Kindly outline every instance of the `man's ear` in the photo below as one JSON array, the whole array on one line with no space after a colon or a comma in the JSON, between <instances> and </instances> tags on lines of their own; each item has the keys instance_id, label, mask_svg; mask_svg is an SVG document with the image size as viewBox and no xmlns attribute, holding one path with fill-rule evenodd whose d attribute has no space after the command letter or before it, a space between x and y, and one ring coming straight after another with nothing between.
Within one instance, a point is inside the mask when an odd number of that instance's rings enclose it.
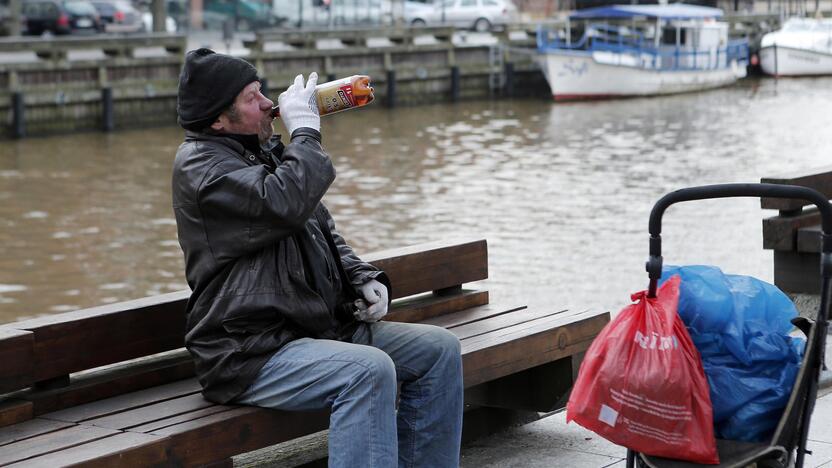
<instances>
[{"instance_id":1,"label":"man's ear","mask_svg":"<svg viewBox=\"0 0 832 468\"><path fill-rule=\"evenodd\" d=\"M224 113L219 116L215 122L211 124L210 128L214 130L215 131L219 132L223 131L226 127L227 123L227 118Z\"/></svg>"}]
</instances>

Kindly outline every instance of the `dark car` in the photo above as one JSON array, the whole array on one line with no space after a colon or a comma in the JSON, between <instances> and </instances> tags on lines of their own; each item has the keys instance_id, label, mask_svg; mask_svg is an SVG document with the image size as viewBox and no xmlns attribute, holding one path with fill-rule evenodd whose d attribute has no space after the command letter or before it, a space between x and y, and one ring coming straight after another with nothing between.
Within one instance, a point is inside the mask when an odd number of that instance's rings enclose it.
<instances>
[{"instance_id":1,"label":"dark car","mask_svg":"<svg viewBox=\"0 0 832 468\"><path fill-rule=\"evenodd\" d=\"M98 12L107 32L141 32L144 28L141 13L126 0L89 0Z\"/></svg>"},{"instance_id":2,"label":"dark car","mask_svg":"<svg viewBox=\"0 0 832 468\"><path fill-rule=\"evenodd\" d=\"M22 6L22 13L26 20L28 34L36 35L51 34L55 35L93 33L104 31L104 26L96 9L91 3L85 0L25 0Z\"/></svg>"}]
</instances>

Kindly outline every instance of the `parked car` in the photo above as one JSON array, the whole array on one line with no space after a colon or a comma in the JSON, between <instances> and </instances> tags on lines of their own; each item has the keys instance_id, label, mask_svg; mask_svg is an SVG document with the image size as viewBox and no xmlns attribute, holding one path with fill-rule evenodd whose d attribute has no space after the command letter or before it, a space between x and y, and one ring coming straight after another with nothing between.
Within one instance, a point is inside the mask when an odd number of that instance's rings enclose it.
<instances>
[{"instance_id":1,"label":"parked car","mask_svg":"<svg viewBox=\"0 0 832 468\"><path fill-rule=\"evenodd\" d=\"M405 19L407 23L415 27L430 25L449 25L461 28L466 28L481 32L490 31L496 26L503 26L516 20L518 8L509 0L441 0L432 4L409 1L405 1Z\"/></svg>"},{"instance_id":2,"label":"parked car","mask_svg":"<svg viewBox=\"0 0 832 468\"><path fill-rule=\"evenodd\" d=\"M153 32L153 16L151 12L143 12L141 18L143 25L143 31L148 32ZM178 28L176 21L170 16L166 16L165 21L165 27L164 31L169 33L173 33L177 32Z\"/></svg>"},{"instance_id":3,"label":"parked car","mask_svg":"<svg viewBox=\"0 0 832 468\"><path fill-rule=\"evenodd\" d=\"M68 34L90 34L104 31L104 26L97 11L91 3L85 0L25 0L22 6L22 13L26 20L28 34L36 35L53 34L57 35Z\"/></svg>"},{"instance_id":4,"label":"parked car","mask_svg":"<svg viewBox=\"0 0 832 468\"><path fill-rule=\"evenodd\" d=\"M224 22L228 20L232 21L238 31L250 31L261 28L277 26L280 22L278 17L273 13L271 5L258 0L205 0L203 10L203 18L206 28L213 29L221 29Z\"/></svg>"},{"instance_id":5,"label":"parked car","mask_svg":"<svg viewBox=\"0 0 832 468\"><path fill-rule=\"evenodd\" d=\"M368 26L393 23L393 8L391 0L272 0L272 8L276 15L284 20L284 26L299 27L350 26Z\"/></svg>"},{"instance_id":6,"label":"parked car","mask_svg":"<svg viewBox=\"0 0 832 468\"><path fill-rule=\"evenodd\" d=\"M93 5L99 14L102 22L104 23L106 32L118 32L129 33L142 31L144 27L141 17L141 13L130 4L128 0L90 0Z\"/></svg>"}]
</instances>

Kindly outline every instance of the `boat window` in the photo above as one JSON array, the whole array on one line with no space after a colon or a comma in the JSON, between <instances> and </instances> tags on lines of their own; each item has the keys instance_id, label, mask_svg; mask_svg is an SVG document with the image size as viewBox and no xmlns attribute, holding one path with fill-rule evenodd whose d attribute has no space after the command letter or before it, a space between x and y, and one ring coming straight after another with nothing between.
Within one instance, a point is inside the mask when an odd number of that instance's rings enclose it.
<instances>
[{"instance_id":1,"label":"boat window","mask_svg":"<svg viewBox=\"0 0 832 468\"><path fill-rule=\"evenodd\" d=\"M667 27L662 29L662 34L661 43L664 45L677 45L677 32L679 36L678 39L678 44L684 44L686 39L686 29L678 29L678 30L674 27Z\"/></svg>"}]
</instances>

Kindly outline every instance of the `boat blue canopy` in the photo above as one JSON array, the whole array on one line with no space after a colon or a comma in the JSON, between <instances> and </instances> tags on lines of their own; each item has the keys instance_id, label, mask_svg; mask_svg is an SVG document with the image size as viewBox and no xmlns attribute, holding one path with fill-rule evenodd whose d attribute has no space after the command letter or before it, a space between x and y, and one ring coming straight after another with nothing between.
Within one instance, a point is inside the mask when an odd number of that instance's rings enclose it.
<instances>
[{"instance_id":1,"label":"boat blue canopy","mask_svg":"<svg viewBox=\"0 0 832 468\"><path fill-rule=\"evenodd\" d=\"M612 5L578 10L570 15L570 19L603 19L644 17L672 20L718 18L723 16L723 10L716 8L677 3L662 5Z\"/></svg>"}]
</instances>

